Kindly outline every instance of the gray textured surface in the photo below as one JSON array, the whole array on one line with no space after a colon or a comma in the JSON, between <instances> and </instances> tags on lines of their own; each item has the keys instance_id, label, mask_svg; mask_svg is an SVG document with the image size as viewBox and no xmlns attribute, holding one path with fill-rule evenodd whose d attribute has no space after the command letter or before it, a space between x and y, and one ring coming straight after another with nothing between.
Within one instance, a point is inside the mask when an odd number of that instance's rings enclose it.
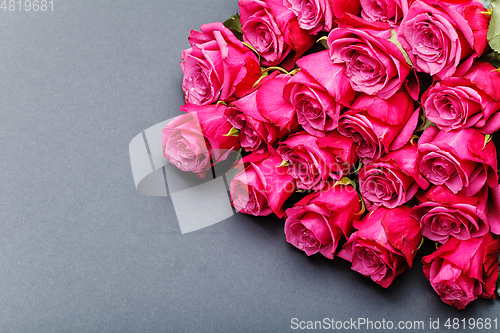
<instances>
[{"instance_id":1,"label":"gray textured surface","mask_svg":"<svg viewBox=\"0 0 500 333\"><path fill-rule=\"evenodd\" d=\"M421 272L419 263L399 277L387 291L349 269L347 262L337 259L332 262L317 256L309 258L285 242L281 221L271 218L257 219L239 214L203 230L182 235L174 213L171 197L145 197L136 192L129 162L128 146L133 137L150 126L176 115L182 102L180 60L181 50L187 47L189 30L208 22L223 20L238 11L236 0L184 1L55 1L54 12L0 12L0 136L0 183L0 332L290 332L290 320L294 317L304 320L367 318L374 320L423 320L428 325L429 318L441 317L441 328L445 318L496 317L500 312L500 301L478 300L460 312L440 302Z\"/></svg>"}]
</instances>

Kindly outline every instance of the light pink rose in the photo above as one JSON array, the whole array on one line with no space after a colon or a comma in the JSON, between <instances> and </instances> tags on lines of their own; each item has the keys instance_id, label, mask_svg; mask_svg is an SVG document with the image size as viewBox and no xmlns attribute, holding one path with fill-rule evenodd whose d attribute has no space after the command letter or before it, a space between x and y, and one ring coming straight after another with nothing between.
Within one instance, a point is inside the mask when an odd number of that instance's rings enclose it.
<instances>
[{"instance_id":1,"label":"light pink rose","mask_svg":"<svg viewBox=\"0 0 500 333\"><path fill-rule=\"evenodd\" d=\"M356 143L357 155L364 164L378 160L384 154L402 147L409 141L417 125L419 109L415 109L414 102L406 92L398 92L387 100L363 94L359 95L352 105L350 110L343 113L340 119L339 125L337 130L340 134L352 138Z\"/></svg>"},{"instance_id":2,"label":"light pink rose","mask_svg":"<svg viewBox=\"0 0 500 333\"><path fill-rule=\"evenodd\" d=\"M412 68L407 64L402 52L394 43L389 40L392 30L389 24L376 22L368 22L356 17L347 14L338 21L338 28L332 30L328 36L327 42L331 59L335 64L342 64L345 74L349 79L353 89L369 95L374 95L387 100L403 87L407 86L407 76L413 72Z\"/></svg>"},{"instance_id":3,"label":"light pink rose","mask_svg":"<svg viewBox=\"0 0 500 333\"><path fill-rule=\"evenodd\" d=\"M224 136L231 129L231 125L225 120L224 115L226 108L224 105L214 106L198 106L189 104L181 107L181 111L188 112L177 117L169 123L162 131L162 146L164 157L168 159L173 165L184 171L191 171L203 179L212 165L226 159L231 150L236 150L240 147L237 138Z\"/></svg>"},{"instance_id":4,"label":"light pink rose","mask_svg":"<svg viewBox=\"0 0 500 333\"><path fill-rule=\"evenodd\" d=\"M418 162L421 173L431 183L437 185L445 185L454 193L461 191L468 196L472 196L479 192L486 185L492 187L498 187L497 160L497 155L494 143L490 141L485 146L485 136L476 130L468 129L447 132L441 131L436 127L431 126L422 133L418 143L419 157Z\"/></svg>"},{"instance_id":5,"label":"light pink rose","mask_svg":"<svg viewBox=\"0 0 500 333\"><path fill-rule=\"evenodd\" d=\"M299 25L302 29L306 30L311 34L315 35L321 31L325 31L329 32L335 25L335 20L341 17L346 12L356 15L358 15L360 11L360 5L359 0L346 1L344 0L283 0L285 6L291 10L297 17Z\"/></svg>"},{"instance_id":6,"label":"light pink rose","mask_svg":"<svg viewBox=\"0 0 500 333\"><path fill-rule=\"evenodd\" d=\"M343 247L338 256L352 263L352 269L370 278L385 289L393 282L394 278L403 272L407 267L411 267L421 240L420 229L417 221L410 216L411 208L403 206L394 209L379 208L367 215L360 221L354 221L354 228L357 229L349 238L347 243Z\"/></svg>"},{"instance_id":7,"label":"light pink rose","mask_svg":"<svg viewBox=\"0 0 500 333\"><path fill-rule=\"evenodd\" d=\"M355 189L351 186L339 185L333 187L330 182L329 189L325 191L315 192L305 197L297 203L291 208L286 210L285 233L287 242L288 242L304 252L309 256L318 252L329 259L333 259L340 239L344 236L348 236L352 230L352 224L354 219L361 209L360 201Z\"/></svg>"},{"instance_id":8,"label":"light pink rose","mask_svg":"<svg viewBox=\"0 0 500 333\"><path fill-rule=\"evenodd\" d=\"M258 59L253 52L239 41L229 29L219 22L201 25L201 33L192 29L189 39L192 48L184 50L181 57L181 67L184 75L182 85L186 103L200 105L212 104L218 101L226 101L232 98L243 96L261 76L261 71Z\"/></svg>"},{"instance_id":9,"label":"light pink rose","mask_svg":"<svg viewBox=\"0 0 500 333\"><path fill-rule=\"evenodd\" d=\"M433 288L440 297L443 302L459 309L464 309L466 305L479 297L491 299L495 297L495 289L498 276L498 259L500 248L500 241L489 233L479 238L473 238L468 240L462 241L452 238L433 253L422 258L424 274Z\"/></svg>"},{"instance_id":10,"label":"light pink rose","mask_svg":"<svg viewBox=\"0 0 500 333\"><path fill-rule=\"evenodd\" d=\"M279 167L282 161L278 154L266 151L263 153L253 153L236 162L235 166L239 171L232 180L230 186L230 193L233 206L240 212L257 216L265 216L274 212L279 218L284 216L283 203L296 191L294 178L289 175L286 167Z\"/></svg>"},{"instance_id":11,"label":"light pink rose","mask_svg":"<svg viewBox=\"0 0 500 333\"><path fill-rule=\"evenodd\" d=\"M488 29L489 15L480 13L486 11L479 1L416 0L412 3L398 30L398 40L406 51L416 70L437 76L441 80L452 76L457 70L463 60L467 60L465 66L469 66L472 61L483 53L487 46L486 33Z\"/></svg>"},{"instance_id":12,"label":"light pink rose","mask_svg":"<svg viewBox=\"0 0 500 333\"><path fill-rule=\"evenodd\" d=\"M426 237L442 244L446 243L450 237L454 237L460 240L465 240L476 237L480 237L488 233L490 228L488 223L487 210L488 189L485 187L480 192L475 195L470 197L460 193L454 194L445 186L434 186L427 191L416 196L422 202L412 208L412 216L420 222L422 236Z\"/></svg>"},{"instance_id":13,"label":"light pink rose","mask_svg":"<svg viewBox=\"0 0 500 333\"><path fill-rule=\"evenodd\" d=\"M401 148L384 155L377 161L364 165L358 175L360 190L361 195L367 207L370 211L382 206L389 208L394 208L402 205L411 200L420 188L426 189L429 184L422 176L418 170L417 157L417 145L409 143Z\"/></svg>"},{"instance_id":14,"label":"light pink rose","mask_svg":"<svg viewBox=\"0 0 500 333\"><path fill-rule=\"evenodd\" d=\"M297 59L315 43L314 38L308 34L306 30L301 29L293 12L284 6L283 0L239 0L240 18L243 36L243 40L253 46L264 59L261 63L266 66L271 66L281 64L291 51L295 51L295 59Z\"/></svg>"},{"instance_id":15,"label":"light pink rose","mask_svg":"<svg viewBox=\"0 0 500 333\"><path fill-rule=\"evenodd\" d=\"M284 161L288 162L288 171L290 175L296 179L297 188L309 190L309 189L320 190L327 186L327 181L330 177L334 179L339 180L352 169L357 159L355 154L354 143L352 139L341 136L335 131L329 133L326 137L318 138L302 131L290 135L285 141L280 142L276 151Z\"/></svg>"},{"instance_id":16,"label":"light pink rose","mask_svg":"<svg viewBox=\"0 0 500 333\"><path fill-rule=\"evenodd\" d=\"M292 104L296 111L299 124L309 133L316 136L324 136L326 132L334 130L338 125L339 116L344 107L350 105L357 95L352 88L347 78L343 73L343 67L332 63L329 57L327 50L305 56L296 61L301 70L287 83L284 92L284 98Z\"/></svg>"},{"instance_id":17,"label":"light pink rose","mask_svg":"<svg viewBox=\"0 0 500 333\"><path fill-rule=\"evenodd\" d=\"M456 130L466 128L475 128L484 134L491 134L500 129L500 94L497 89L500 85L500 73L496 72L494 66L486 62L476 61L469 71L462 77L453 77L434 83L422 96L422 102L427 118L435 124L439 128L445 131Z\"/></svg>"}]
</instances>

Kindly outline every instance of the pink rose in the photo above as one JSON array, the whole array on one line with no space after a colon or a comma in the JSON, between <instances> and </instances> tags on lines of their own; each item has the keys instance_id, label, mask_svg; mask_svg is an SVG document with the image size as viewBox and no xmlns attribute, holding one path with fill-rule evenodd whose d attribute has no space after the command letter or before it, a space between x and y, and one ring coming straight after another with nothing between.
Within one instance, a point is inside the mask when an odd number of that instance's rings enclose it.
<instances>
[{"instance_id":1,"label":"pink rose","mask_svg":"<svg viewBox=\"0 0 500 333\"><path fill-rule=\"evenodd\" d=\"M287 56L292 50L296 53L295 58L297 59L315 43L315 39L304 30L300 28L296 18L293 13L283 5L283 0L239 0L239 5L243 37L244 41L253 46L261 56L266 60L262 62L265 66L272 66L282 63Z\"/></svg>"},{"instance_id":2,"label":"pink rose","mask_svg":"<svg viewBox=\"0 0 500 333\"><path fill-rule=\"evenodd\" d=\"M401 148L409 141L417 125L419 109L415 110L413 101L407 93L403 92L399 92L387 100L362 94L353 103L350 110L342 114L337 131L343 135L352 138L356 143L357 155L364 164L375 161L381 157L384 153Z\"/></svg>"},{"instance_id":3,"label":"pink rose","mask_svg":"<svg viewBox=\"0 0 500 333\"><path fill-rule=\"evenodd\" d=\"M489 227L487 219L487 209L488 189L484 188L474 196L469 197L461 193L454 194L445 186L434 186L427 191L417 196L422 203L412 208L412 216L420 222L422 236L426 237L442 244L446 243L450 237L454 237L460 240L465 240L476 237L480 237L489 232Z\"/></svg>"},{"instance_id":4,"label":"pink rose","mask_svg":"<svg viewBox=\"0 0 500 333\"><path fill-rule=\"evenodd\" d=\"M495 287L498 276L498 257L500 249L500 242L489 233L482 237L461 241L455 238L451 238L446 244L440 246L438 250L431 254L422 258L424 273L433 288L440 297L443 302L459 309L464 309L466 305L479 297L491 299L495 297Z\"/></svg>"},{"instance_id":5,"label":"pink rose","mask_svg":"<svg viewBox=\"0 0 500 333\"><path fill-rule=\"evenodd\" d=\"M348 80L342 72L343 67L332 63L328 54L328 50L324 50L301 58L296 61L301 70L287 83L284 92L284 98L292 104L296 111L299 124L309 133L316 136L324 136L326 132L334 130L337 126L341 110L355 99L356 95Z\"/></svg>"},{"instance_id":6,"label":"pink rose","mask_svg":"<svg viewBox=\"0 0 500 333\"><path fill-rule=\"evenodd\" d=\"M361 8L361 17L366 20L376 22L376 21L383 22L387 22L394 26L403 18L403 14L408 11L408 1L396 0L360 0Z\"/></svg>"},{"instance_id":7,"label":"pink rose","mask_svg":"<svg viewBox=\"0 0 500 333\"><path fill-rule=\"evenodd\" d=\"M403 272L406 268L411 266L421 240L418 222L411 217L409 207L402 206L391 210L384 208L380 208L367 215L360 221L354 221L354 228L358 229L349 237L348 241L337 255L351 262L353 270L370 277L373 281L385 288L393 282L394 278Z\"/></svg>"},{"instance_id":8,"label":"pink rose","mask_svg":"<svg viewBox=\"0 0 500 333\"><path fill-rule=\"evenodd\" d=\"M327 137L319 138L302 131L300 131L291 135L284 141L280 143L276 151L284 161L289 162L288 171L291 176L296 179L296 186L300 189L306 189L321 190L327 185L326 181L331 177L337 180L339 180L350 171L356 161L354 146L352 139L341 136L336 131L329 133Z\"/></svg>"},{"instance_id":9,"label":"pink rose","mask_svg":"<svg viewBox=\"0 0 500 333\"><path fill-rule=\"evenodd\" d=\"M239 171L232 180L230 186L230 193L233 206L240 212L257 216L265 216L274 212L279 218L284 216L283 203L295 192L295 181L288 173L286 167L279 167L282 161L278 154L272 154L267 151L261 154L257 153L253 153L236 162L235 166Z\"/></svg>"},{"instance_id":10,"label":"pink rose","mask_svg":"<svg viewBox=\"0 0 500 333\"><path fill-rule=\"evenodd\" d=\"M418 170L417 157L417 145L409 143L402 148L391 152L381 157L378 161L364 165L358 175L360 190L361 195L367 207L370 211L382 206L389 208L394 208L402 205L411 200L420 188L427 188L429 184L422 176Z\"/></svg>"},{"instance_id":11,"label":"pink rose","mask_svg":"<svg viewBox=\"0 0 500 333\"><path fill-rule=\"evenodd\" d=\"M239 131L238 136L242 148L249 152L267 148L268 145L272 145L277 142L279 133L279 128L273 124L260 113L257 102L257 91L252 93L232 103L227 109L225 115L227 120L233 127Z\"/></svg>"},{"instance_id":12,"label":"pink rose","mask_svg":"<svg viewBox=\"0 0 500 333\"><path fill-rule=\"evenodd\" d=\"M480 12L486 11L479 1L469 1L417 0L412 3L398 30L398 40L406 51L416 70L437 76L441 80L449 77L454 74L462 60L468 59L469 63L482 54L487 46L486 34L489 22L489 16Z\"/></svg>"},{"instance_id":13,"label":"pink rose","mask_svg":"<svg viewBox=\"0 0 500 333\"><path fill-rule=\"evenodd\" d=\"M162 147L164 155L173 165L184 171L190 171L197 174L200 178L204 178L207 172L212 165L226 159L231 150L235 150L239 149L239 144L237 138L224 136L232 127L224 118L224 113L226 109L225 105L215 106L198 106L189 104L181 107L181 111L188 112L177 117L169 123L162 131Z\"/></svg>"},{"instance_id":14,"label":"pink rose","mask_svg":"<svg viewBox=\"0 0 500 333\"><path fill-rule=\"evenodd\" d=\"M299 126L294 108L289 101L284 99L284 90L286 85L292 77L288 75L281 74L266 80L257 91L256 98L256 104L261 115L270 122L279 128L279 138L282 138L287 135L298 130Z\"/></svg>"},{"instance_id":15,"label":"pink rose","mask_svg":"<svg viewBox=\"0 0 500 333\"><path fill-rule=\"evenodd\" d=\"M337 22L339 27L332 30L328 36L327 42L331 59L334 63L343 65L345 74L349 79L353 89L371 95L375 95L383 99L387 99L394 95L407 82L406 77L412 72L412 68L407 64L402 52L390 39L392 29L389 24L368 22L356 17L347 14Z\"/></svg>"},{"instance_id":16,"label":"pink rose","mask_svg":"<svg viewBox=\"0 0 500 333\"><path fill-rule=\"evenodd\" d=\"M335 25L334 21L347 12L358 16L360 9L360 5L358 0L347 1L343 0L284 0L284 5L292 11L297 17L299 25L302 29L309 31L309 33L315 35L321 31L325 31L329 32Z\"/></svg>"},{"instance_id":17,"label":"pink rose","mask_svg":"<svg viewBox=\"0 0 500 333\"><path fill-rule=\"evenodd\" d=\"M213 104L219 100L224 101L228 100L234 96L238 97L244 95L261 76L261 71L258 59L252 51L241 43L228 28L224 27L221 22L201 25L201 32L192 30L189 39L192 47L183 51L181 66L184 75L182 86L185 96L186 103L201 105Z\"/></svg>"},{"instance_id":18,"label":"pink rose","mask_svg":"<svg viewBox=\"0 0 500 333\"><path fill-rule=\"evenodd\" d=\"M335 186L329 185L329 189L325 191L315 192L305 197L293 206L295 207L286 210L285 233L287 242L288 242L304 252L309 256L318 252L330 259L334 257L339 241L343 236L347 236L351 233L352 229L353 220L361 210L361 206L359 198L355 189L351 186L339 185Z\"/></svg>"},{"instance_id":19,"label":"pink rose","mask_svg":"<svg viewBox=\"0 0 500 333\"><path fill-rule=\"evenodd\" d=\"M474 129L466 129L459 131L452 131L448 132L440 131L437 127L431 126L423 132L418 142L419 158L419 169L429 182L436 185L445 185L454 193L461 191L468 196L472 196L479 192L486 185L492 187L498 187L497 156L494 143L490 141L485 146L485 136Z\"/></svg>"},{"instance_id":20,"label":"pink rose","mask_svg":"<svg viewBox=\"0 0 500 333\"><path fill-rule=\"evenodd\" d=\"M500 94L497 89L500 85L500 73L496 72L494 66L486 62L476 61L469 71L462 77L452 77L433 84L422 96L422 102L427 118L434 123L440 129L445 131L456 130L466 128L475 128L484 134L491 134L500 129Z\"/></svg>"}]
</instances>

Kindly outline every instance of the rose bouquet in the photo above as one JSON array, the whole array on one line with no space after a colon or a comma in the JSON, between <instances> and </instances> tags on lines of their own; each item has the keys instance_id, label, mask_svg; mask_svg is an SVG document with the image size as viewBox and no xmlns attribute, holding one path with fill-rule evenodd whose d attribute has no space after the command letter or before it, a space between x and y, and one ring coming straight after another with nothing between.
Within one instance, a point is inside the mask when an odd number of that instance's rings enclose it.
<instances>
[{"instance_id":1,"label":"rose bouquet","mask_svg":"<svg viewBox=\"0 0 500 333\"><path fill-rule=\"evenodd\" d=\"M500 73L497 69L500 49L500 1L456 0L239 0L240 13L223 22L206 24L188 36L191 47L182 53L183 90L186 104L180 108L184 113L165 126L161 143L164 157L180 169L204 178L215 165L231 156L229 152L239 150L241 159L234 162L236 172L229 186L232 205L240 212L257 216L275 214L284 221L284 233L288 242L308 255L319 253L329 259L338 256L352 263L352 268L386 289L421 253L424 273L443 302L461 309L478 297L495 298L500 245L500 189L498 184L497 151L492 138L500 126Z\"/></svg>"}]
</instances>

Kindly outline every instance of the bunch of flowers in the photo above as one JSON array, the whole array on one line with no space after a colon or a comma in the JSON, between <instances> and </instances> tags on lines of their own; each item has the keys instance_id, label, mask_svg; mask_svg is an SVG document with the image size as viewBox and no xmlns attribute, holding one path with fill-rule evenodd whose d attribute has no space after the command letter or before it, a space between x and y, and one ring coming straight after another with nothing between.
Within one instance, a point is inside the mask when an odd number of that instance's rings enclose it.
<instances>
[{"instance_id":1,"label":"bunch of flowers","mask_svg":"<svg viewBox=\"0 0 500 333\"><path fill-rule=\"evenodd\" d=\"M352 269L368 277L383 287L388 287L398 275L411 266L418 252L423 252L423 271L442 301L461 309L478 297L495 298L500 245L500 190L498 186L497 151L491 137L500 127L500 74L495 65L499 47L497 5L467 0L239 0L240 13L223 23L207 23L188 37L191 47L182 52L183 89L186 104L180 108L185 113L165 126L162 143L164 155L175 166L203 177L213 165L227 158L231 150L240 150L242 158L234 163L238 171L230 185L232 204L240 212L257 216L275 214L284 220L284 231L287 241L308 255L319 253L329 259L338 256L352 263Z\"/></svg>"}]
</instances>

